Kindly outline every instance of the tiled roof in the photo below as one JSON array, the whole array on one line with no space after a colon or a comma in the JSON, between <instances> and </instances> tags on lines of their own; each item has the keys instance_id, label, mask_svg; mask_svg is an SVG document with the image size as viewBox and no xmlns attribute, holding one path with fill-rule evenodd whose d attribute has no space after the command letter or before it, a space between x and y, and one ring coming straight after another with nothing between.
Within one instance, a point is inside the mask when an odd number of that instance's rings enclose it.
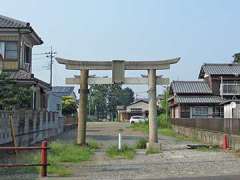
<instances>
[{"instance_id":1,"label":"tiled roof","mask_svg":"<svg viewBox=\"0 0 240 180\"><path fill-rule=\"evenodd\" d=\"M203 81L174 81L171 83L171 87L174 93L179 94L211 94L212 92L212 91L208 85L207 82Z\"/></svg>"},{"instance_id":2,"label":"tiled roof","mask_svg":"<svg viewBox=\"0 0 240 180\"><path fill-rule=\"evenodd\" d=\"M38 35L30 25L30 23L18 20L8 17L1 15L0 16L0 29L3 28L3 29L5 28L20 29L18 28L23 29L29 32L34 36L36 37L37 41L37 43L35 44L39 45L43 43L42 39L38 36Z\"/></svg>"},{"instance_id":3,"label":"tiled roof","mask_svg":"<svg viewBox=\"0 0 240 180\"><path fill-rule=\"evenodd\" d=\"M52 89L51 88L50 84L47 83L37 78L35 78L33 74L27 72L22 70L17 70L19 71L13 71L3 72L7 75L7 79L19 81L21 82L26 81L33 82L35 85L36 83L41 85L48 89Z\"/></svg>"},{"instance_id":4,"label":"tiled roof","mask_svg":"<svg viewBox=\"0 0 240 180\"><path fill-rule=\"evenodd\" d=\"M17 70L19 71L13 71L5 72L8 76L9 79L20 80L27 80L32 78L33 76L32 74L22 70Z\"/></svg>"},{"instance_id":5,"label":"tiled roof","mask_svg":"<svg viewBox=\"0 0 240 180\"><path fill-rule=\"evenodd\" d=\"M29 25L29 23L21 21L11 18L1 15L0 16L0 28L21 28L28 27Z\"/></svg>"},{"instance_id":6,"label":"tiled roof","mask_svg":"<svg viewBox=\"0 0 240 180\"><path fill-rule=\"evenodd\" d=\"M232 64L206 64L202 65L199 76L199 78L203 78L205 73L207 74L214 75L239 75L240 73L240 64L236 64L234 63Z\"/></svg>"},{"instance_id":7,"label":"tiled roof","mask_svg":"<svg viewBox=\"0 0 240 180\"><path fill-rule=\"evenodd\" d=\"M217 96L205 95L201 95L203 96L176 96L176 103L187 103L191 104L196 103L196 104L211 103L217 104L223 102L223 98L222 100L221 97Z\"/></svg>"}]
</instances>

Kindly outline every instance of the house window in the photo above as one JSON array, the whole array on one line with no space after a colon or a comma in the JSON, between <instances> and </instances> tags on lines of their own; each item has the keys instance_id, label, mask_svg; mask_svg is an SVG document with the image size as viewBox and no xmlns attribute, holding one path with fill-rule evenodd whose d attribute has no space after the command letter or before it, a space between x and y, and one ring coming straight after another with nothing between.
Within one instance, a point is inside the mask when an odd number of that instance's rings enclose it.
<instances>
[{"instance_id":1,"label":"house window","mask_svg":"<svg viewBox=\"0 0 240 180\"><path fill-rule=\"evenodd\" d=\"M142 112L142 108L131 108L132 113L133 112L137 112L135 111L139 112Z\"/></svg>"},{"instance_id":2,"label":"house window","mask_svg":"<svg viewBox=\"0 0 240 180\"><path fill-rule=\"evenodd\" d=\"M207 118L208 116L208 106L194 106L196 107L192 107L192 118Z\"/></svg>"},{"instance_id":3,"label":"house window","mask_svg":"<svg viewBox=\"0 0 240 180\"><path fill-rule=\"evenodd\" d=\"M17 59L18 55L17 50L17 42L5 42L5 59Z\"/></svg>"},{"instance_id":4,"label":"house window","mask_svg":"<svg viewBox=\"0 0 240 180\"><path fill-rule=\"evenodd\" d=\"M61 109L61 105L59 104L57 104L57 111L60 111Z\"/></svg>"},{"instance_id":5,"label":"house window","mask_svg":"<svg viewBox=\"0 0 240 180\"><path fill-rule=\"evenodd\" d=\"M182 105L180 109L181 109L181 118L190 118L190 107L186 105Z\"/></svg>"},{"instance_id":6,"label":"house window","mask_svg":"<svg viewBox=\"0 0 240 180\"><path fill-rule=\"evenodd\" d=\"M27 46L25 46L24 51L24 59L25 63L29 63L30 65L31 61L31 48L30 48Z\"/></svg>"},{"instance_id":7,"label":"house window","mask_svg":"<svg viewBox=\"0 0 240 180\"><path fill-rule=\"evenodd\" d=\"M0 41L0 59L4 59L5 55L5 43Z\"/></svg>"}]
</instances>

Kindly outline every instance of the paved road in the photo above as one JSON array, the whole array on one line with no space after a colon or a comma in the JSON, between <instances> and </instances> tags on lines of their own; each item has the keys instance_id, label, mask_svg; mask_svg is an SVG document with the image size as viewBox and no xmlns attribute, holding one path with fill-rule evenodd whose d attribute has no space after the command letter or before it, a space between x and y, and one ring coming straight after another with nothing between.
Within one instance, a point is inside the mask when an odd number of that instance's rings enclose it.
<instances>
[{"instance_id":1,"label":"paved road","mask_svg":"<svg viewBox=\"0 0 240 180\"><path fill-rule=\"evenodd\" d=\"M123 143L134 144L138 138L147 136L140 132L136 132L128 128L128 124L116 123L88 123L87 139L94 139L101 143L103 146L102 150L98 151L92 161L80 164L73 164L69 166L74 170L74 175L70 178L49 178L50 180L55 179L64 179L69 180L80 179L85 180L98 179L102 180L119 179L136 179L140 180L151 179L184 180L192 179L195 180L219 180L223 179L230 180L240 180L240 159L232 154L219 151L220 152L202 152L194 150L190 150L186 148L186 144L191 144L191 142L182 142L170 137L162 136L159 137L159 142L161 142L163 148L163 152L159 154L145 155L145 150L138 150L136 156L133 160L115 159L110 159L105 156L104 149L111 144L117 143L117 135L119 129L124 129L123 134ZM70 134L64 138L71 139L74 134Z\"/></svg>"}]
</instances>

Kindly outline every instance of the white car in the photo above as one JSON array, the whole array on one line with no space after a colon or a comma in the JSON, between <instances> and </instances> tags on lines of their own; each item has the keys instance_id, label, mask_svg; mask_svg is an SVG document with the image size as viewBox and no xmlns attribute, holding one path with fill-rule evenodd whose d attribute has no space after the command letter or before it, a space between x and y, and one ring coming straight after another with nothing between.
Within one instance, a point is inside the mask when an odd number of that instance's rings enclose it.
<instances>
[{"instance_id":1,"label":"white car","mask_svg":"<svg viewBox=\"0 0 240 180\"><path fill-rule=\"evenodd\" d=\"M130 120L130 124L144 122L148 120L143 116L131 116Z\"/></svg>"}]
</instances>

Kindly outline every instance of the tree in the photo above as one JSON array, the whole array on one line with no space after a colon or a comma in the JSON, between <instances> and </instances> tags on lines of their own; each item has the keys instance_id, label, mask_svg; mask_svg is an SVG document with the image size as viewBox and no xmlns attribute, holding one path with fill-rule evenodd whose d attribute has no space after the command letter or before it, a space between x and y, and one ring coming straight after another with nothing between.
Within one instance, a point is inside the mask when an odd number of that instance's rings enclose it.
<instances>
[{"instance_id":1,"label":"tree","mask_svg":"<svg viewBox=\"0 0 240 180\"><path fill-rule=\"evenodd\" d=\"M126 106L133 102L134 98L134 93L130 88L126 88L122 89L121 85L115 84L111 84L109 85L93 85L90 87L89 100L90 104L89 102L90 113L96 115L98 119L101 118L106 118L108 114L110 117L110 119L114 119L116 117L117 107L118 105L122 105Z\"/></svg>"},{"instance_id":2,"label":"tree","mask_svg":"<svg viewBox=\"0 0 240 180\"><path fill-rule=\"evenodd\" d=\"M62 98L62 111L63 115L71 115L77 112L77 105L75 99L71 96L65 96L63 97Z\"/></svg>"},{"instance_id":3,"label":"tree","mask_svg":"<svg viewBox=\"0 0 240 180\"><path fill-rule=\"evenodd\" d=\"M134 93L132 89L128 87L127 87L123 89L121 93L120 104L126 106L127 106L133 102L134 100Z\"/></svg>"},{"instance_id":4,"label":"tree","mask_svg":"<svg viewBox=\"0 0 240 180\"><path fill-rule=\"evenodd\" d=\"M7 74L5 73L1 73L0 76L0 109L9 110L11 110L19 108L27 108L31 107L32 99L32 92L31 88L18 84L14 81L13 80L9 80Z\"/></svg>"},{"instance_id":5,"label":"tree","mask_svg":"<svg viewBox=\"0 0 240 180\"><path fill-rule=\"evenodd\" d=\"M108 86L106 85L93 85L90 87L89 100L90 104L89 102L90 113L96 115L98 119L101 118L103 118L107 116L107 103L106 99L108 90Z\"/></svg>"}]
</instances>

